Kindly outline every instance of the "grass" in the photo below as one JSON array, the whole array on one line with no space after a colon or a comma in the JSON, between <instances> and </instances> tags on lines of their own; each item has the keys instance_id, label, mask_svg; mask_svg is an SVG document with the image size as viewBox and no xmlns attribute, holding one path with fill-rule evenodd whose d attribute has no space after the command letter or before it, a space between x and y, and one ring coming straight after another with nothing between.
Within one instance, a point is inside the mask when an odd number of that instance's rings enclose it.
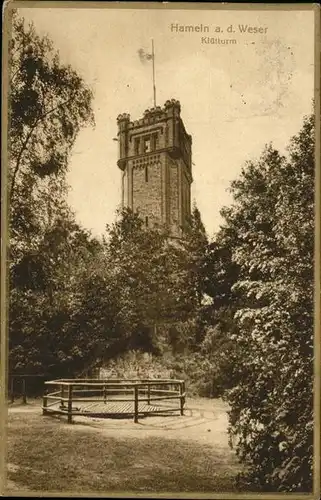
<instances>
[{"instance_id":1,"label":"grass","mask_svg":"<svg viewBox=\"0 0 321 500\"><path fill-rule=\"evenodd\" d=\"M8 460L9 466L8 479L21 489L27 488L33 491L99 493L122 491L145 492L193 492L236 492L235 479L235 467L229 465L222 455L222 450L217 450L212 446L192 441L152 436L142 437L120 436L110 436L76 424L69 426L55 418L47 417L43 418L39 412L9 412L8 431Z\"/></svg>"}]
</instances>

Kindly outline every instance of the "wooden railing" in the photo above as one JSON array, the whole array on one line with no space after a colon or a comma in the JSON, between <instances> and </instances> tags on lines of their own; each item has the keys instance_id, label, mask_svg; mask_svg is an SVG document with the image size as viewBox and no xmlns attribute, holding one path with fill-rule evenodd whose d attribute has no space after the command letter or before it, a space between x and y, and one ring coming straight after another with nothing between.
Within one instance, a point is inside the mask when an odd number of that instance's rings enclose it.
<instances>
[{"instance_id":1,"label":"wooden railing","mask_svg":"<svg viewBox=\"0 0 321 500\"><path fill-rule=\"evenodd\" d=\"M52 413L66 415L68 423L72 423L72 416L77 415L84 415L89 416L98 414L96 410L91 409L96 403L129 403L126 411L112 411L116 415L133 415L134 422L138 423L139 413L153 414L177 411L183 416L186 395L185 390L185 384L184 380L162 379L112 379L108 380L96 379L60 379L45 382L46 391L43 397L43 403L42 410L44 415ZM140 411L139 405L145 402L148 406L148 412ZM78 408L76 404L83 404ZM178 406L172 404L178 402ZM161 404L161 406L151 406Z\"/></svg>"}]
</instances>

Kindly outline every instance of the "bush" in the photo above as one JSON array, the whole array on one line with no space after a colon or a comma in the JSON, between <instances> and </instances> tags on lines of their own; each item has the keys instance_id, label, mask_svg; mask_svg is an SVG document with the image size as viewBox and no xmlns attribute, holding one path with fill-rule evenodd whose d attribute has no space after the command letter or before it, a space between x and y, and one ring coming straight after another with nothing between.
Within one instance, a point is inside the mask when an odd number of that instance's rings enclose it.
<instances>
[{"instance_id":1,"label":"bush","mask_svg":"<svg viewBox=\"0 0 321 500\"><path fill-rule=\"evenodd\" d=\"M171 378L171 371L163 365L160 359L150 353L138 351L130 351L122 355L105 363L100 371L100 376L103 378L122 378L126 379L137 378Z\"/></svg>"},{"instance_id":2,"label":"bush","mask_svg":"<svg viewBox=\"0 0 321 500\"><path fill-rule=\"evenodd\" d=\"M191 397L219 397L222 393L222 388L216 384L216 373L209 361L205 359L200 353L190 353L184 356L167 353L161 356L156 356L150 353L138 351L131 351L107 362L100 370L100 377L105 378L122 378L126 379L135 378L166 378L181 379L185 381L187 394Z\"/></svg>"}]
</instances>

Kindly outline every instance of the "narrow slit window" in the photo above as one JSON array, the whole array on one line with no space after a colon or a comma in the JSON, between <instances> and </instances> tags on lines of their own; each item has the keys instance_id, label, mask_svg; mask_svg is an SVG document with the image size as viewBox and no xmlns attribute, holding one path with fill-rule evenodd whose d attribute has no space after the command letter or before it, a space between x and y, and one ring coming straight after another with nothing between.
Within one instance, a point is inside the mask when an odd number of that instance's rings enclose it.
<instances>
[{"instance_id":1,"label":"narrow slit window","mask_svg":"<svg viewBox=\"0 0 321 500\"><path fill-rule=\"evenodd\" d=\"M150 137L144 139L144 152L147 153L151 151L151 142Z\"/></svg>"},{"instance_id":2,"label":"narrow slit window","mask_svg":"<svg viewBox=\"0 0 321 500\"><path fill-rule=\"evenodd\" d=\"M153 150L159 149L158 148L158 133L154 133L156 134L153 134Z\"/></svg>"},{"instance_id":3,"label":"narrow slit window","mask_svg":"<svg viewBox=\"0 0 321 500\"><path fill-rule=\"evenodd\" d=\"M147 228L148 226L148 221L149 223L148 218L148 216L146 216L145 219L145 224Z\"/></svg>"},{"instance_id":4,"label":"narrow slit window","mask_svg":"<svg viewBox=\"0 0 321 500\"><path fill-rule=\"evenodd\" d=\"M148 182L148 166L145 166L145 182Z\"/></svg>"},{"instance_id":5,"label":"narrow slit window","mask_svg":"<svg viewBox=\"0 0 321 500\"><path fill-rule=\"evenodd\" d=\"M140 139L138 138L136 138L134 142L134 154L137 155L139 154Z\"/></svg>"}]
</instances>

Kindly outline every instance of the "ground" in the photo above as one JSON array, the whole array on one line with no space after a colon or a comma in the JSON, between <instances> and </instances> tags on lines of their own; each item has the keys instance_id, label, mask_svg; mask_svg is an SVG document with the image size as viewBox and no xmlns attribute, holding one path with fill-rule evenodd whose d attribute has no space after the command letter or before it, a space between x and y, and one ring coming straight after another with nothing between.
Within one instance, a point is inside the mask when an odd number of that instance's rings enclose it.
<instances>
[{"instance_id":1,"label":"ground","mask_svg":"<svg viewBox=\"0 0 321 500\"><path fill-rule=\"evenodd\" d=\"M75 417L73 425L68 425L64 417L41 416L40 401L29 401L27 405L15 404L9 407L8 424L8 494L17 495L18 491L37 492L101 493L123 491L140 493L159 492L231 492L236 490L235 480L240 468L234 453L228 445L227 428L227 405L221 400L196 399L188 401L185 416L151 416L141 419L137 425L130 419L103 419L83 417Z\"/></svg>"}]
</instances>

